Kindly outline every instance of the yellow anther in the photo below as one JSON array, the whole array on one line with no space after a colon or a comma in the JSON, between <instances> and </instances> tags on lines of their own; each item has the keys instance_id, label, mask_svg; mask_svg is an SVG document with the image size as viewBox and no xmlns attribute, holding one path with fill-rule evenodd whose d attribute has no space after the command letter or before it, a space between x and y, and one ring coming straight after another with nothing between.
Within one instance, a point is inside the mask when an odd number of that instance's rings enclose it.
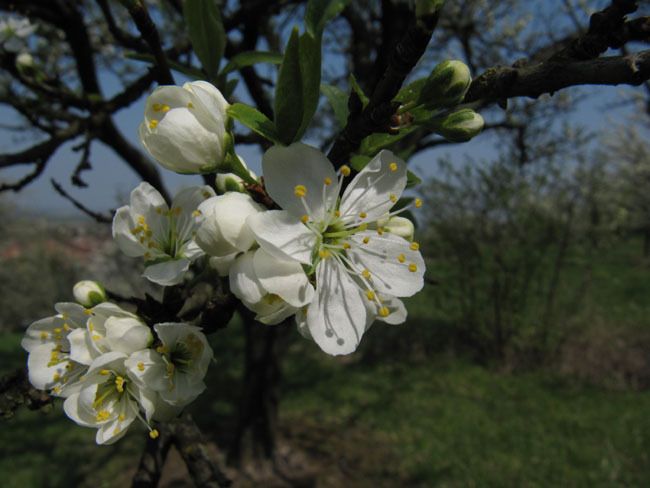
<instances>
[{"instance_id":1,"label":"yellow anther","mask_svg":"<svg viewBox=\"0 0 650 488\"><path fill-rule=\"evenodd\" d=\"M203 197L206 198L206 199L211 197L213 195L207 191L203 191L205 192L202 192Z\"/></svg>"},{"instance_id":2,"label":"yellow anther","mask_svg":"<svg viewBox=\"0 0 650 488\"><path fill-rule=\"evenodd\" d=\"M156 243L152 241L150 241L147 243L147 247L150 249L151 249L156 247Z\"/></svg>"},{"instance_id":3,"label":"yellow anther","mask_svg":"<svg viewBox=\"0 0 650 488\"><path fill-rule=\"evenodd\" d=\"M398 167L397 163L393 162L392 161L389 165L389 168L391 172L396 172L398 168Z\"/></svg>"},{"instance_id":4,"label":"yellow anther","mask_svg":"<svg viewBox=\"0 0 650 488\"><path fill-rule=\"evenodd\" d=\"M192 102L188 102L187 104L187 108L192 109L194 108L194 106Z\"/></svg>"},{"instance_id":5,"label":"yellow anther","mask_svg":"<svg viewBox=\"0 0 650 488\"><path fill-rule=\"evenodd\" d=\"M417 270L417 265L413 263L409 264L408 268L410 272L416 272Z\"/></svg>"},{"instance_id":6,"label":"yellow anther","mask_svg":"<svg viewBox=\"0 0 650 488\"><path fill-rule=\"evenodd\" d=\"M322 259L327 259L331 254L329 250L325 249L320 249L319 252L319 257Z\"/></svg>"},{"instance_id":7,"label":"yellow anther","mask_svg":"<svg viewBox=\"0 0 650 488\"><path fill-rule=\"evenodd\" d=\"M68 362L65 367L65 369L69 371L70 370L73 368L72 364Z\"/></svg>"},{"instance_id":8,"label":"yellow anther","mask_svg":"<svg viewBox=\"0 0 650 488\"><path fill-rule=\"evenodd\" d=\"M147 252L145 252L143 256L145 260L149 260L151 257L151 253Z\"/></svg>"},{"instance_id":9,"label":"yellow anther","mask_svg":"<svg viewBox=\"0 0 650 488\"><path fill-rule=\"evenodd\" d=\"M392 194L391 195L390 193L389 198L392 203L396 203L398 199L396 195Z\"/></svg>"},{"instance_id":10,"label":"yellow anther","mask_svg":"<svg viewBox=\"0 0 650 488\"><path fill-rule=\"evenodd\" d=\"M302 216L301 219L300 219L303 224L306 224L309 220L309 216L305 214L305 215Z\"/></svg>"},{"instance_id":11,"label":"yellow anther","mask_svg":"<svg viewBox=\"0 0 650 488\"><path fill-rule=\"evenodd\" d=\"M378 235L382 236L384 233L384 229L380 227L377 230Z\"/></svg>"},{"instance_id":12,"label":"yellow anther","mask_svg":"<svg viewBox=\"0 0 650 488\"><path fill-rule=\"evenodd\" d=\"M174 373L175 369L175 365L172 363L168 363L166 368L168 376L172 376Z\"/></svg>"},{"instance_id":13,"label":"yellow anther","mask_svg":"<svg viewBox=\"0 0 650 488\"><path fill-rule=\"evenodd\" d=\"M61 334L62 332L62 328L54 328L53 330L55 334Z\"/></svg>"},{"instance_id":14,"label":"yellow anther","mask_svg":"<svg viewBox=\"0 0 650 488\"><path fill-rule=\"evenodd\" d=\"M62 389L58 386L54 386L56 387L53 387L51 391L52 391L52 393L56 394L60 394L61 390Z\"/></svg>"},{"instance_id":15,"label":"yellow anther","mask_svg":"<svg viewBox=\"0 0 650 488\"><path fill-rule=\"evenodd\" d=\"M102 336L97 334L96 334L92 336L92 340L94 341L98 341L102 339Z\"/></svg>"},{"instance_id":16,"label":"yellow anther","mask_svg":"<svg viewBox=\"0 0 650 488\"><path fill-rule=\"evenodd\" d=\"M331 185L332 181L332 179L328 177L327 176L324 180L324 184L327 186Z\"/></svg>"},{"instance_id":17,"label":"yellow anther","mask_svg":"<svg viewBox=\"0 0 650 488\"><path fill-rule=\"evenodd\" d=\"M419 247L419 243L415 242L412 242L410 245L410 249L414 251L418 251L420 246Z\"/></svg>"},{"instance_id":18,"label":"yellow anther","mask_svg":"<svg viewBox=\"0 0 650 488\"><path fill-rule=\"evenodd\" d=\"M106 376L111 374L111 371L106 369L103 369L99 371L100 376L101 375Z\"/></svg>"},{"instance_id":19,"label":"yellow anther","mask_svg":"<svg viewBox=\"0 0 650 488\"><path fill-rule=\"evenodd\" d=\"M386 317L390 314L390 310L385 306L384 306L379 309L379 315L382 317Z\"/></svg>"},{"instance_id":20,"label":"yellow anther","mask_svg":"<svg viewBox=\"0 0 650 488\"><path fill-rule=\"evenodd\" d=\"M366 237L364 237L362 241L364 244L368 244L370 239L369 238L367 235Z\"/></svg>"},{"instance_id":21,"label":"yellow anther","mask_svg":"<svg viewBox=\"0 0 650 488\"><path fill-rule=\"evenodd\" d=\"M51 361L58 361L59 357L59 354L57 350L53 350L51 353Z\"/></svg>"},{"instance_id":22,"label":"yellow anther","mask_svg":"<svg viewBox=\"0 0 650 488\"><path fill-rule=\"evenodd\" d=\"M192 216L194 217L198 217L202 215L201 211L200 211L197 209L192 212Z\"/></svg>"},{"instance_id":23,"label":"yellow anther","mask_svg":"<svg viewBox=\"0 0 650 488\"><path fill-rule=\"evenodd\" d=\"M357 230L360 231L365 231L367 229L368 225L367 223L362 223L362 224L358 226Z\"/></svg>"},{"instance_id":24,"label":"yellow anther","mask_svg":"<svg viewBox=\"0 0 650 488\"><path fill-rule=\"evenodd\" d=\"M405 255L404 254L400 254L398 257L398 261L401 263L404 263L406 259Z\"/></svg>"},{"instance_id":25,"label":"yellow anther","mask_svg":"<svg viewBox=\"0 0 650 488\"><path fill-rule=\"evenodd\" d=\"M338 210L336 210L335 213L334 213L337 218L341 216L341 212Z\"/></svg>"},{"instance_id":26,"label":"yellow anther","mask_svg":"<svg viewBox=\"0 0 650 488\"><path fill-rule=\"evenodd\" d=\"M157 127L158 123L158 121L154 119L152 119L149 123L149 128L151 129L155 129Z\"/></svg>"},{"instance_id":27,"label":"yellow anther","mask_svg":"<svg viewBox=\"0 0 650 488\"><path fill-rule=\"evenodd\" d=\"M87 324L88 330L92 332L93 330L94 332L94 324L89 320L88 319Z\"/></svg>"},{"instance_id":28,"label":"yellow anther","mask_svg":"<svg viewBox=\"0 0 650 488\"><path fill-rule=\"evenodd\" d=\"M303 185L296 185L294 189L294 192L295 196L301 198L306 196L307 190L305 186Z\"/></svg>"},{"instance_id":29,"label":"yellow anther","mask_svg":"<svg viewBox=\"0 0 650 488\"><path fill-rule=\"evenodd\" d=\"M155 439L159 437L159 431L155 429L154 429L149 432L149 436L151 439Z\"/></svg>"},{"instance_id":30,"label":"yellow anther","mask_svg":"<svg viewBox=\"0 0 650 488\"><path fill-rule=\"evenodd\" d=\"M87 315L92 315L92 309L84 309L84 314Z\"/></svg>"},{"instance_id":31,"label":"yellow anther","mask_svg":"<svg viewBox=\"0 0 650 488\"><path fill-rule=\"evenodd\" d=\"M367 298L372 301L373 300L374 300L376 296L373 290L367 290L366 293Z\"/></svg>"},{"instance_id":32,"label":"yellow anther","mask_svg":"<svg viewBox=\"0 0 650 488\"><path fill-rule=\"evenodd\" d=\"M64 323L63 326L63 328L66 332L71 330L71 327L67 324L69 323Z\"/></svg>"},{"instance_id":33,"label":"yellow anther","mask_svg":"<svg viewBox=\"0 0 650 488\"><path fill-rule=\"evenodd\" d=\"M351 246L348 242L344 242L342 245L344 250L345 248L346 250L351 248Z\"/></svg>"},{"instance_id":34,"label":"yellow anther","mask_svg":"<svg viewBox=\"0 0 650 488\"><path fill-rule=\"evenodd\" d=\"M361 274L362 274L363 277L367 279L370 278L371 275L368 269L364 269Z\"/></svg>"},{"instance_id":35,"label":"yellow anther","mask_svg":"<svg viewBox=\"0 0 650 488\"><path fill-rule=\"evenodd\" d=\"M166 104L164 104L161 109L164 113L168 112L170 110L170 106Z\"/></svg>"},{"instance_id":36,"label":"yellow anther","mask_svg":"<svg viewBox=\"0 0 650 488\"><path fill-rule=\"evenodd\" d=\"M61 375L59 373L55 373L53 376L53 381L57 382L61 379Z\"/></svg>"},{"instance_id":37,"label":"yellow anther","mask_svg":"<svg viewBox=\"0 0 650 488\"><path fill-rule=\"evenodd\" d=\"M119 376L117 376L115 380L115 382L116 388L119 393L123 393L124 391L124 386L125 380L123 377Z\"/></svg>"},{"instance_id":38,"label":"yellow anther","mask_svg":"<svg viewBox=\"0 0 650 488\"><path fill-rule=\"evenodd\" d=\"M152 108L154 112L158 112L162 110L163 105L159 103L154 103L152 106Z\"/></svg>"},{"instance_id":39,"label":"yellow anther","mask_svg":"<svg viewBox=\"0 0 650 488\"><path fill-rule=\"evenodd\" d=\"M340 169L341 174L346 177L350 175L351 174L351 170L349 166L345 165L342 165Z\"/></svg>"},{"instance_id":40,"label":"yellow anther","mask_svg":"<svg viewBox=\"0 0 650 488\"><path fill-rule=\"evenodd\" d=\"M137 365L138 370L140 371L144 371L145 367L144 363L142 362L138 362Z\"/></svg>"},{"instance_id":41,"label":"yellow anther","mask_svg":"<svg viewBox=\"0 0 650 488\"><path fill-rule=\"evenodd\" d=\"M122 422L125 420L125 416L124 414L121 414L118 416L118 420Z\"/></svg>"},{"instance_id":42,"label":"yellow anther","mask_svg":"<svg viewBox=\"0 0 650 488\"><path fill-rule=\"evenodd\" d=\"M360 218L365 219L367 217L367 213L365 212L360 212L359 215Z\"/></svg>"},{"instance_id":43,"label":"yellow anther","mask_svg":"<svg viewBox=\"0 0 650 488\"><path fill-rule=\"evenodd\" d=\"M106 410L100 410L96 415L96 420L99 422L107 420L110 416L110 413Z\"/></svg>"},{"instance_id":44,"label":"yellow anther","mask_svg":"<svg viewBox=\"0 0 650 488\"><path fill-rule=\"evenodd\" d=\"M40 339L43 340L47 339L49 336L49 334L48 333L43 331L43 332L40 333Z\"/></svg>"},{"instance_id":45,"label":"yellow anther","mask_svg":"<svg viewBox=\"0 0 650 488\"><path fill-rule=\"evenodd\" d=\"M168 348L162 345L161 345L157 347L156 350L158 353L163 354L167 353L169 351Z\"/></svg>"},{"instance_id":46,"label":"yellow anther","mask_svg":"<svg viewBox=\"0 0 650 488\"><path fill-rule=\"evenodd\" d=\"M416 198L415 201L415 207L418 208L422 207L423 203L421 199L420 198Z\"/></svg>"}]
</instances>

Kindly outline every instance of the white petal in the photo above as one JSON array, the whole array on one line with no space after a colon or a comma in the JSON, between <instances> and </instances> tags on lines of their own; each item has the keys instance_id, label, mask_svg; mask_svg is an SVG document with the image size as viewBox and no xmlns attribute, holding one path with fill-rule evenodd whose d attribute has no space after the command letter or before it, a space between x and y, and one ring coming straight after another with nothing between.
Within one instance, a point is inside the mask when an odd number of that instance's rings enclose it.
<instances>
[{"instance_id":1,"label":"white petal","mask_svg":"<svg viewBox=\"0 0 650 488\"><path fill-rule=\"evenodd\" d=\"M134 215L139 215L144 216L147 221L151 220L158 215L156 209L167 210L167 205L161 194L150 184L146 182L142 182L134 189L132 191L130 195L130 208Z\"/></svg>"},{"instance_id":2,"label":"white petal","mask_svg":"<svg viewBox=\"0 0 650 488\"><path fill-rule=\"evenodd\" d=\"M267 253L264 249L260 248L255 253L253 262L255 275L266 292L277 295L294 307L300 307L311 302L314 294L314 290L307 277L300 263L296 261L280 260Z\"/></svg>"},{"instance_id":3,"label":"white petal","mask_svg":"<svg viewBox=\"0 0 650 488\"><path fill-rule=\"evenodd\" d=\"M347 187L341 199L339 209L343 218L347 216L357 217L359 213L364 212L368 215L363 220L370 222L381 218L394 204L390 197L399 198L406 186L407 176L406 164L391 152L383 150L369 162Z\"/></svg>"},{"instance_id":4,"label":"white petal","mask_svg":"<svg viewBox=\"0 0 650 488\"><path fill-rule=\"evenodd\" d=\"M38 346L48 343L52 343L56 342L54 335L54 329L57 328L62 327L63 321L61 317L55 316L51 316L37 321L31 324L27 329L24 337L21 342L21 345L28 353Z\"/></svg>"},{"instance_id":5,"label":"white petal","mask_svg":"<svg viewBox=\"0 0 650 488\"><path fill-rule=\"evenodd\" d=\"M193 382L188 375L180 374L175 374L174 377L173 387L159 392L161 398L166 402L174 406L183 406L188 404L195 400L206 388L204 381Z\"/></svg>"},{"instance_id":6,"label":"white petal","mask_svg":"<svg viewBox=\"0 0 650 488\"><path fill-rule=\"evenodd\" d=\"M90 365L97 354L95 349L91 345L91 340L90 335L86 329L76 329L71 331L67 338L70 344L70 358L75 362L86 365Z\"/></svg>"},{"instance_id":7,"label":"white petal","mask_svg":"<svg viewBox=\"0 0 650 488\"><path fill-rule=\"evenodd\" d=\"M58 313L62 315L63 320L72 328L85 327L86 322L88 315L86 311L87 309L79 304L72 302L60 302L55 304L55 308Z\"/></svg>"},{"instance_id":8,"label":"white petal","mask_svg":"<svg viewBox=\"0 0 650 488\"><path fill-rule=\"evenodd\" d=\"M30 352L27 363L29 380L35 388L43 390L50 389L61 380L55 378L62 377L67 373L66 366L69 362L62 353L58 352L62 360L56 364L51 364L52 360L52 356L55 351L56 345L52 343L47 343L36 347Z\"/></svg>"},{"instance_id":9,"label":"white petal","mask_svg":"<svg viewBox=\"0 0 650 488\"><path fill-rule=\"evenodd\" d=\"M364 297L359 288L348 275L346 269L332 257L321 261L318 265L316 271L317 290L314 299L309 307L307 314L307 323L312 337L324 352L333 355L348 354L355 351L365 330L366 320L366 311L364 303Z\"/></svg>"},{"instance_id":10,"label":"white petal","mask_svg":"<svg viewBox=\"0 0 650 488\"><path fill-rule=\"evenodd\" d=\"M180 86L158 86L147 99L145 109L145 123L147 124L152 120L159 120L164 117L167 112L159 109L166 104L170 109L185 108L193 99L192 94ZM157 108L160 110L153 110Z\"/></svg>"},{"instance_id":11,"label":"white petal","mask_svg":"<svg viewBox=\"0 0 650 488\"><path fill-rule=\"evenodd\" d=\"M388 308L390 312L389 316L383 317L377 315L376 319L392 325L402 324L406 321L408 313L404 304L401 300L395 297L391 297L386 295L381 295L382 305Z\"/></svg>"},{"instance_id":12,"label":"white petal","mask_svg":"<svg viewBox=\"0 0 650 488\"><path fill-rule=\"evenodd\" d=\"M313 250L316 242L316 235L297 219L285 211L271 210L248 217L247 222L261 247L270 254L278 259L295 260L310 265Z\"/></svg>"},{"instance_id":13,"label":"white petal","mask_svg":"<svg viewBox=\"0 0 650 488\"><path fill-rule=\"evenodd\" d=\"M422 289L425 264L420 252L411 250L409 242L402 238L385 232L382 236L375 232L365 231L353 235L350 239L356 243L348 252L348 256L357 266L359 272L364 269L368 269L371 275L373 287L379 292L398 297L407 297L413 295ZM369 238L368 244L363 243L364 236ZM409 265L415 266L415 271L410 271ZM400 257L403 257L404 263L400 262Z\"/></svg>"},{"instance_id":14,"label":"white petal","mask_svg":"<svg viewBox=\"0 0 650 488\"><path fill-rule=\"evenodd\" d=\"M112 229L112 236L118 246L123 253L130 257L140 257L145 253L145 249L136 236L132 233L132 229L136 228L136 224L132 217L129 206L123 206L117 210L113 220Z\"/></svg>"},{"instance_id":15,"label":"white petal","mask_svg":"<svg viewBox=\"0 0 650 488\"><path fill-rule=\"evenodd\" d=\"M149 346L153 340L153 336L149 327L145 325L138 319L126 317L111 317L105 321L106 335L106 339L111 350L130 354L134 352L145 348Z\"/></svg>"},{"instance_id":16,"label":"white petal","mask_svg":"<svg viewBox=\"0 0 650 488\"><path fill-rule=\"evenodd\" d=\"M297 309L284 302L281 303L272 310L266 310L258 311L255 319L260 322L267 325L277 325L292 315L296 313Z\"/></svg>"},{"instance_id":17,"label":"white petal","mask_svg":"<svg viewBox=\"0 0 650 488\"><path fill-rule=\"evenodd\" d=\"M226 110L229 106L220 91L213 85L205 81L186 82L183 86L184 89L190 91L193 95L194 112L198 120L209 130L217 134L221 137L225 132Z\"/></svg>"},{"instance_id":18,"label":"white petal","mask_svg":"<svg viewBox=\"0 0 650 488\"><path fill-rule=\"evenodd\" d=\"M126 369L123 362L129 357L125 354L120 352L109 352L96 358L90 366L87 375L88 376L96 374L103 369L112 370L122 374L126 374Z\"/></svg>"},{"instance_id":19,"label":"white petal","mask_svg":"<svg viewBox=\"0 0 650 488\"><path fill-rule=\"evenodd\" d=\"M301 335L306 339L313 340L307 322L307 313L306 308L302 308L296 312L295 319L298 330Z\"/></svg>"},{"instance_id":20,"label":"white petal","mask_svg":"<svg viewBox=\"0 0 650 488\"><path fill-rule=\"evenodd\" d=\"M246 304L254 304L260 301L266 294L255 274L253 261L254 257L254 252L250 251L237 258L231 266L229 276L230 288L234 295L240 299Z\"/></svg>"},{"instance_id":21,"label":"white petal","mask_svg":"<svg viewBox=\"0 0 650 488\"><path fill-rule=\"evenodd\" d=\"M219 276L228 276L232 264L233 264L238 253L232 253L222 257L210 257L209 262L210 267L216 270Z\"/></svg>"},{"instance_id":22,"label":"white petal","mask_svg":"<svg viewBox=\"0 0 650 488\"><path fill-rule=\"evenodd\" d=\"M190 261L191 260L184 258L167 261L147 266L143 274L144 277L153 282L165 286L172 286L182 282L184 274L189 269Z\"/></svg>"},{"instance_id":23,"label":"white petal","mask_svg":"<svg viewBox=\"0 0 650 488\"><path fill-rule=\"evenodd\" d=\"M80 400L80 393L75 393L65 400L63 405L64 411L69 418L79 425L86 427L94 427L97 423L94 413L88 409L85 403Z\"/></svg>"},{"instance_id":24,"label":"white petal","mask_svg":"<svg viewBox=\"0 0 650 488\"><path fill-rule=\"evenodd\" d=\"M125 362L128 376L141 388L149 388L156 391L163 390L169 386L169 382L167 378L167 366L162 356L157 352L150 349L144 349L144 350L133 352Z\"/></svg>"},{"instance_id":25,"label":"white petal","mask_svg":"<svg viewBox=\"0 0 650 488\"><path fill-rule=\"evenodd\" d=\"M215 191L210 187L205 185L203 186L195 186L184 189L177 193L172 202L172 209L177 209L175 217L176 232L178 233L180 242L184 242L190 240L195 229L198 225L195 218L194 213L205 200L215 196Z\"/></svg>"},{"instance_id":26,"label":"white petal","mask_svg":"<svg viewBox=\"0 0 650 488\"><path fill-rule=\"evenodd\" d=\"M316 221L322 221L327 210L333 206L337 197L337 175L331 163L324 154L317 149L302 143L294 143L287 147L273 146L263 155L262 165L266 190L273 200L279 204L281 208L291 213L294 217L298 218L307 213L298 197L294 193L295 187L302 184L307 190L304 198L311 212L310 218ZM331 180L329 187L324 184L326 179ZM325 187L325 200L323 191Z\"/></svg>"}]
</instances>

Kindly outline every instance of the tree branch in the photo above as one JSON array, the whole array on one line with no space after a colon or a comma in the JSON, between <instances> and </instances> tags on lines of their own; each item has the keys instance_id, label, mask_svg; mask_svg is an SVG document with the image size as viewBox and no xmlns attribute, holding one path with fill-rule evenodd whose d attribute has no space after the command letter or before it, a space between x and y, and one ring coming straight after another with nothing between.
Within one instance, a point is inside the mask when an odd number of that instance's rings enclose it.
<instances>
[{"instance_id":1,"label":"tree branch","mask_svg":"<svg viewBox=\"0 0 650 488\"><path fill-rule=\"evenodd\" d=\"M53 402L53 398L45 392L34 388L29 382L26 369L21 368L0 378L0 416L7 418L12 417L15 412L20 406L24 405L31 410L37 410L48 406Z\"/></svg>"},{"instance_id":2,"label":"tree branch","mask_svg":"<svg viewBox=\"0 0 650 488\"><path fill-rule=\"evenodd\" d=\"M163 467L173 440L171 430L167 424L158 425L159 437L155 439L148 438L135 475L132 481L132 488L149 488L157 486L161 476Z\"/></svg>"},{"instance_id":3,"label":"tree branch","mask_svg":"<svg viewBox=\"0 0 650 488\"><path fill-rule=\"evenodd\" d=\"M92 218L99 223L103 223L108 224L112 223L112 215L104 215L100 213L92 211L65 191L61 185L53 179L49 179L52 185L57 193L69 201L78 209L84 213Z\"/></svg>"}]
</instances>

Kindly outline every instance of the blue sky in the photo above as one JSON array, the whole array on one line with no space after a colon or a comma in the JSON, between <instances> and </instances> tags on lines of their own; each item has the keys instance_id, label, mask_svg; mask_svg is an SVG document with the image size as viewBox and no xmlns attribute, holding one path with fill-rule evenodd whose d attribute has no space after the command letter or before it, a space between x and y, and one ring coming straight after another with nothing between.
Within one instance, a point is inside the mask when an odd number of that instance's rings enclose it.
<instances>
[{"instance_id":1,"label":"blue sky","mask_svg":"<svg viewBox=\"0 0 650 488\"><path fill-rule=\"evenodd\" d=\"M88 188L76 188L70 184L70 177L78 162L79 154L70 151L76 141L62 147L50 161L46 170L36 181L18 194L11 193L0 196L25 212L51 215L80 216L72 204L55 193L50 182L51 177L56 179L76 198L94 210L102 212L124 203L129 193L139 182L137 175L126 166L111 150L99 143L93 144L91 159L93 169L84 173L83 178L89 184ZM621 88L611 87L589 87L570 90L590 95L577 108L575 112L569 119L573 124L585 127L596 132L602 132L613 124L623 122L631 113L631 107L612 110L607 107L620 98ZM422 177L431 176L435 171L437 158L446 154L461 164L469 156L476 159L491 159L498 153L497 140L487 132L479 136L469 143L443 147L421 153L410 161L412 169ZM136 146L141 147L137 137L137 127L142 119L144 108L144 97L116 115L116 121L119 128ZM161 172L168 187L172 192L184 186L200 183L201 179L195 176L180 176L161 168ZM0 152L14 152L25 147L31 140L22 140L4 131L0 131ZM260 173L260 154L256 146L238 146L238 151L254 171ZM0 171L0 181L19 179L31 166ZM117 84L109 74L102 79L104 92L110 94L116 90ZM10 123L15 116L9 108L2 106L0 110L0 123ZM247 98L239 92L240 98ZM177 83L183 81L177 77Z\"/></svg>"}]
</instances>

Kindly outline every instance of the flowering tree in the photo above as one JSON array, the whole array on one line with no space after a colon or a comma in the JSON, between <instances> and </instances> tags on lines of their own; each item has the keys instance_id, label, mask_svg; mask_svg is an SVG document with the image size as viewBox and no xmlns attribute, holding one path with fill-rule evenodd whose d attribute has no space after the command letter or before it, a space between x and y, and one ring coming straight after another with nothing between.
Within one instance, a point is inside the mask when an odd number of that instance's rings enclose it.
<instances>
[{"instance_id":1,"label":"flowering tree","mask_svg":"<svg viewBox=\"0 0 650 488\"><path fill-rule=\"evenodd\" d=\"M639 85L650 78L650 51L601 57L608 48L620 48L630 41L648 41L647 18L626 19L637 10L637 1L617 0L592 16L589 29L509 67L493 66L471 81L472 43L463 43L467 63L447 59L424 71L418 65L439 22L451 33L458 4L443 10L443 0L370 3L333 0L240 3L221 6L210 0L151 2L137 0L78 2L70 0L17 2L0 0L0 8L12 14L0 25L3 101L21 115L43 140L19 152L0 155L0 168L29 164L34 171L0 189L18 191L40 175L57 148L79 137L81 157L71 181L83 187L82 172L90 168L91 145L98 140L111 147L144 181L131 192L129 203L109 216L89 209L53 181L58 191L96 219L112 223L113 237L124 255L144 261L143 279L164 288L162 301L116 296L96 282L79 282L73 291L76 303L57 303L54 315L31 324L22 345L29 354L27 376L35 392L17 375L3 382L3 392L37 407L57 396L64 399L64 411L76 424L96 429L97 444L116 443L137 420L146 427L150 437L133 484L140 486L156 484L170 442L178 445L197 485L224 486L229 483L203 446L198 428L182 410L209 386L203 381L213 355L206 337L227 324L236 307L243 313L250 347L238 431L231 459L237 463L244 435L255 423L265 457L273 458L274 383L277 379L276 336L293 325L327 355L344 355L354 352L373 323L403 324L408 312L400 299L416 294L424 285L425 264L415 237L411 211L422 207L422 200L402 195L420 180L407 169L406 160L418 151L443 142L462 143L478 135L486 124L478 112L517 97L534 97L582 84ZM349 91L343 91L340 73L325 73L335 42L326 33L341 18L349 25L350 56L360 76L349 78ZM131 145L114 124L113 115L159 84L148 97L138 136L150 158ZM204 175L205 185L186 188L171 198L163 185L156 163L169 172ZM256 143L263 149L261 177L254 174L236 152L241 143ZM99 80L102 69L114 72L123 89L110 98L103 95ZM330 117L316 116L321 93L328 100ZM269 80L259 74L259 63L279 66ZM382 33L382 44L370 46L364 30ZM321 137L322 149L304 142L315 128ZM464 2L476 17L489 2ZM289 33L270 19L301 23ZM244 102L237 85L242 80L251 102ZM177 87L174 74L191 80Z\"/></svg>"}]
</instances>

